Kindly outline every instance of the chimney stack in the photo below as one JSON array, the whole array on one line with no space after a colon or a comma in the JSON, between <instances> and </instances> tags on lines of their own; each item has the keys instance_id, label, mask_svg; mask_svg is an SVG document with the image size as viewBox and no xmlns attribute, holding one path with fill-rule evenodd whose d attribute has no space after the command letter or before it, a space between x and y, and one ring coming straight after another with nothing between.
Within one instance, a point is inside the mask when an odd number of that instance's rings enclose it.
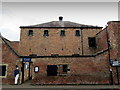
<instances>
[{"instance_id":1,"label":"chimney stack","mask_svg":"<svg viewBox=\"0 0 120 90\"><path fill-rule=\"evenodd\" d=\"M63 17L61 15L59 18L59 21L62 21L63 19Z\"/></svg>"}]
</instances>

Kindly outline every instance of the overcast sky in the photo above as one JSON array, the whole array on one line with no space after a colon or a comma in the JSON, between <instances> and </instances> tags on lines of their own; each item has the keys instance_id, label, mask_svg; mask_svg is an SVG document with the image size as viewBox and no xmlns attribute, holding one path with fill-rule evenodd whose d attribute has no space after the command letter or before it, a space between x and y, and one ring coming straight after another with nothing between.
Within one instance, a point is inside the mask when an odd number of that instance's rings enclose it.
<instances>
[{"instance_id":1,"label":"overcast sky","mask_svg":"<svg viewBox=\"0 0 120 90\"><path fill-rule=\"evenodd\" d=\"M27 2L21 3L9 3L6 2L2 3L2 25L0 25L0 31L4 37L10 40L14 41L18 41L20 37L20 28L18 27L22 26L38 24L47 22L52 21L58 21L58 17L60 16L64 16L63 20L66 21L70 21L82 24L100 26L105 27L108 21L114 21L118 20L118 3L116 2L102 2L96 3L92 2L90 3L86 2L84 3L80 2L74 3L53 3L41 3L43 2L31 3Z\"/></svg>"}]
</instances>

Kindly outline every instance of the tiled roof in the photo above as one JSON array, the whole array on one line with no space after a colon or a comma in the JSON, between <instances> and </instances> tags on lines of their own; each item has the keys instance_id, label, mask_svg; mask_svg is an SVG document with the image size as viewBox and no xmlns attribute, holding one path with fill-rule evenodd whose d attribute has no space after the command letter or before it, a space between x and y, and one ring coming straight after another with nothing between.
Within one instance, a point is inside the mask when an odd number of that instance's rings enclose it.
<instances>
[{"instance_id":1,"label":"tiled roof","mask_svg":"<svg viewBox=\"0 0 120 90\"><path fill-rule=\"evenodd\" d=\"M19 55L16 50L12 47L11 42L10 40L9 42L9 40L5 38L0 34L0 38L1 42L3 41L9 48L15 55L19 57Z\"/></svg>"},{"instance_id":2,"label":"tiled roof","mask_svg":"<svg viewBox=\"0 0 120 90\"><path fill-rule=\"evenodd\" d=\"M67 21L52 21L50 22L45 23L34 25L26 26L22 26L19 28L24 28L31 27L29 28L35 27L33 28L44 27L94 27L103 28L101 27L89 25L86 25L73 22Z\"/></svg>"}]
</instances>

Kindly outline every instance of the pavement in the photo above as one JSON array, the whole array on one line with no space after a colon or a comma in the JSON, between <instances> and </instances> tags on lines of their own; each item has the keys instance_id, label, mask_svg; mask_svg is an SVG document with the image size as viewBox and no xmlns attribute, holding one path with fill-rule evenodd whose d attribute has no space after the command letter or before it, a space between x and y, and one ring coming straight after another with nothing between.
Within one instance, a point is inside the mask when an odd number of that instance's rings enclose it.
<instances>
[{"instance_id":1,"label":"pavement","mask_svg":"<svg viewBox=\"0 0 120 90\"><path fill-rule=\"evenodd\" d=\"M120 90L120 85L31 85L30 81L28 81L24 83L19 85L8 85L6 84L0 86L2 86L2 90Z\"/></svg>"},{"instance_id":2,"label":"pavement","mask_svg":"<svg viewBox=\"0 0 120 90\"><path fill-rule=\"evenodd\" d=\"M23 84L21 85L2 85L2 90L120 90L120 85L31 85L29 84L25 85L27 84Z\"/></svg>"}]
</instances>

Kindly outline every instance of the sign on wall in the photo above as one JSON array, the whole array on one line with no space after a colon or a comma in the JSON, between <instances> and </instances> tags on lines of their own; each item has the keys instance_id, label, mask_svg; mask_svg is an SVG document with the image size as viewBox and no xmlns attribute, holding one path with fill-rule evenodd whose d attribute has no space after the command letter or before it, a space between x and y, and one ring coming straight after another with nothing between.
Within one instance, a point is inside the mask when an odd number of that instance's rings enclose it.
<instances>
[{"instance_id":1,"label":"sign on wall","mask_svg":"<svg viewBox=\"0 0 120 90\"><path fill-rule=\"evenodd\" d=\"M31 58L22 58L22 61L25 62L31 62Z\"/></svg>"},{"instance_id":2,"label":"sign on wall","mask_svg":"<svg viewBox=\"0 0 120 90\"><path fill-rule=\"evenodd\" d=\"M37 66L34 67L34 72L39 72L39 67Z\"/></svg>"},{"instance_id":3,"label":"sign on wall","mask_svg":"<svg viewBox=\"0 0 120 90\"><path fill-rule=\"evenodd\" d=\"M114 66L120 66L120 61L114 61L110 60L111 65Z\"/></svg>"}]
</instances>

